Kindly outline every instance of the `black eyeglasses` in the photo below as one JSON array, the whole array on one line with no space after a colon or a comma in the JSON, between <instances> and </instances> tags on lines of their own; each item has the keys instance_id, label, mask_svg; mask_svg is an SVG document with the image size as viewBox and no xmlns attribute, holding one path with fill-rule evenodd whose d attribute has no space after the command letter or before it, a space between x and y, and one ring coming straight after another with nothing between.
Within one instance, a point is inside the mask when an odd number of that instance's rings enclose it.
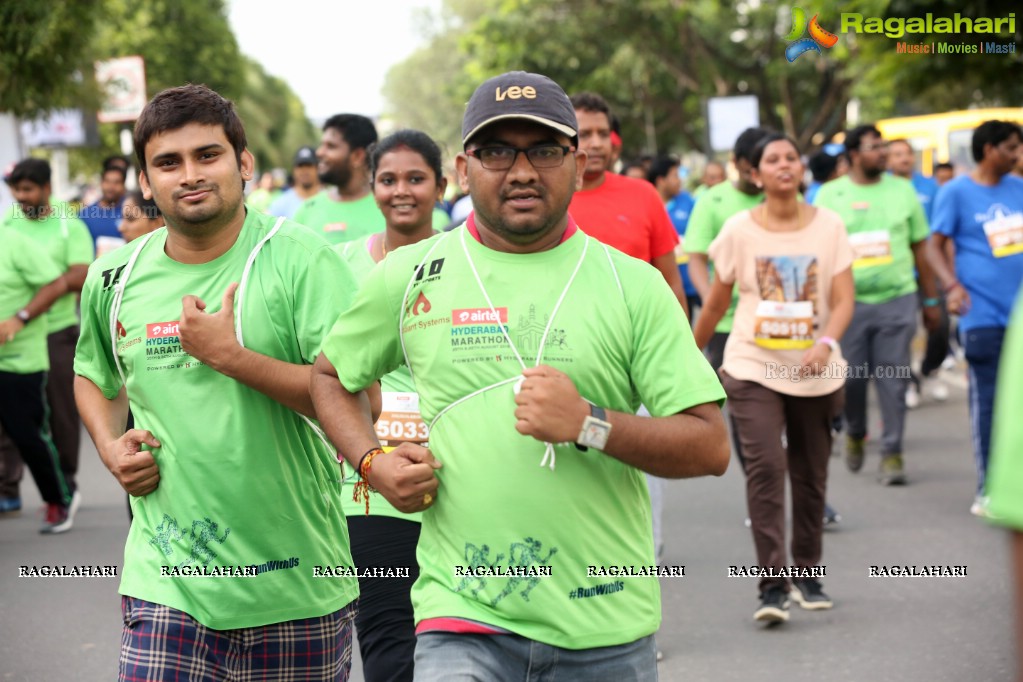
<instances>
[{"instance_id":1,"label":"black eyeglasses","mask_svg":"<svg viewBox=\"0 0 1023 682\"><path fill-rule=\"evenodd\" d=\"M484 169L493 170L506 170L512 167L516 161L519 153L524 153L534 168L551 168L561 166L566 155L575 149L570 146L551 144L541 144L525 148L520 148L509 146L489 146L465 151L467 155L478 159Z\"/></svg>"}]
</instances>

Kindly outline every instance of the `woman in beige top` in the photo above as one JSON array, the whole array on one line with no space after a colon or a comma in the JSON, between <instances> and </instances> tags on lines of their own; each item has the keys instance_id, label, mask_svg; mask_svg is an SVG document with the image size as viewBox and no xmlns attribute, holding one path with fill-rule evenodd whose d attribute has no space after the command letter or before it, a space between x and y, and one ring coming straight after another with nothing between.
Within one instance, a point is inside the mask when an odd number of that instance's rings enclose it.
<instances>
[{"instance_id":1,"label":"woman in beige top","mask_svg":"<svg viewBox=\"0 0 1023 682\"><path fill-rule=\"evenodd\" d=\"M853 255L842 220L832 211L807 205L798 195L804 167L794 141L774 132L759 142L752 155L753 180L763 187L765 202L728 220L708 250L715 265L715 279L694 333L699 347L705 346L729 305L733 284L738 286L739 298L732 332L725 349L721 375L746 459L747 503L760 573L760 605L753 618L771 624L788 620L789 593L806 610L828 609L832 606L818 579L825 571L820 565L827 468L831 447L831 421L841 408L847 367L837 342L850 322L854 306ZM791 481L793 517L791 565L785 545L785 473Z\"/></svg>"}]
</instances>

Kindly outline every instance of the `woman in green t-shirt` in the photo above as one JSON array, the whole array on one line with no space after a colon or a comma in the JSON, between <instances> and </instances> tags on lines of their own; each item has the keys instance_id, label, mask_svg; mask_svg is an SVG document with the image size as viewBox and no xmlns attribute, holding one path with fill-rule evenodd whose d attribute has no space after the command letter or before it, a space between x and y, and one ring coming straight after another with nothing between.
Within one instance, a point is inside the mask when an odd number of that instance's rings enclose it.
<instances>
[{"instance_id":1,"label":"woman in green t-shirt","mask_svg":"<svg viewBox=\"0 0 1023 682\"><path fill-rule=\"evenodd\" d=\"M420 531L420 514L407 515L397 511L380 494L369 493L368 513L363 513L362 504L353 506L345 499L353 562L360 568L408 567L408 574L400 577L359 575L361 597L356 626L366 679L412 680L416 636L410 591L419 574L416 552ZM432 219L434 205L443 195L447 183L442 171L440 149L430 137L417 130L399 130L369 148L373 195L386 223L385 231L343 245L338 249L360 281L393 250L427 239L434 234ZM407 409L417 398L408 369L403 367L382 378L383 411L375 426L382 445L389 449L409 440L426 446L427 429L415 410Z\"/></svg>"}]
</instances>

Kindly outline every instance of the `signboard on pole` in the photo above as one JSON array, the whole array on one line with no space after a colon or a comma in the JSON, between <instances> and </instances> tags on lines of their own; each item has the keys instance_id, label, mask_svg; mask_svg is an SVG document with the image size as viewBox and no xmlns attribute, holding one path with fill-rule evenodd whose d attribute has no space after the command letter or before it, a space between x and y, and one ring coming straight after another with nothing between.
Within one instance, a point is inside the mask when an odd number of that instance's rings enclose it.
<instances>
[{"instance_id":1,"label":"signboard on pole","mask_svg":"<svg viewBox=\"0 0 1023 682\"><path fill-rule=\"evenodd\" d=\"M131 122L137 119L147 102L144 62L141 56L127 57L95 62L97 84L106 92L106 97L97 116L98 120L103 123L114 122Z\"/></svg>"},{"instance_id":2,"label":"signboard on pole","mask_svg":"<svg viewBox=\"0 0 1023 682\"><path fill-rule=\"evenodd\" d=\"M57 148L86 146L87 142L87 132L82 110L76 109L62 109L49 112L44 116L31 120L21 122L21 134L26 146L31 148L44 147L53 147Z\"/></svg>"},{"instance_id":3,"label":"signboard on pole","mask_svg":"<svg viewBox=\"0 0 1023 682\"><path fill-rule=\"evenodd\" d=\"M746 129L750 127L756 127L760 125L758 99L755 95L745 96L713 97L707 100L707 116L710 147L713 152L731 151L737 137Z\"/></svg>"}]
</instances>

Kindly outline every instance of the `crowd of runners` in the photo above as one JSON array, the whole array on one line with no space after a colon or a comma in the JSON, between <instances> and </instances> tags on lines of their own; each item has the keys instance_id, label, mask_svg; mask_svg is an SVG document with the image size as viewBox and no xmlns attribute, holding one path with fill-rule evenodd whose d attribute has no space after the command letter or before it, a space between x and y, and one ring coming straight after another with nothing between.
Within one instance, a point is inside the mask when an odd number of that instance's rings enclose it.
<instances>
[{"instance_id":1,"label":"crowd of runners","mask_svg":"<svg viewBox=\"0 0 1023 682\"><path fill-rule=\"evenodd\" d=\"M740 133L727 164L708 162L693 193L683 188L683 164L670 154L625 160L616 115L597 93L567 94L550 78L516 70L481 83L463 112L462 150L449 160L427 131L403 130L384 136L361 114L327 118L318 145L296 149L289 188L277 192L248 149L245 128L231 102L204 86L186 85L156 94L134 125L135 159L107 158L97 202L79 208L53 198L49 163L26 158L3 174L16 202L0 222L0 515L20 512L22 468L26 466L46 505L42 534L71 531L83 497L76 480L84 424L103 463L127 493L132 518L123 558L120 679L347 680L355 631L367 680L529 679L656 680L662 567L664 479L723 475L732 457L744 475L752 554L761 572L752 617L768 626L788 621L790 600L811 611L833 608L821 580L824 529L842 518L826 501L828 465L836 438L850 473L872 469L880 486L911 485L922 460L902 445L906 422L921 401L948 399L942 371L966 365L975 478L952 503L997 523L1023 528L1023 381L1023 322L1010 324L1023 277L1023 133L1015 122L986 121L972 133L973 170L939 180L919 174L911 142L885 139L873 124L855 126L808 158L791 137L762 127ZM879 419L868 418L868 385L875 385Z\"/></svg>"}]
</instances>

